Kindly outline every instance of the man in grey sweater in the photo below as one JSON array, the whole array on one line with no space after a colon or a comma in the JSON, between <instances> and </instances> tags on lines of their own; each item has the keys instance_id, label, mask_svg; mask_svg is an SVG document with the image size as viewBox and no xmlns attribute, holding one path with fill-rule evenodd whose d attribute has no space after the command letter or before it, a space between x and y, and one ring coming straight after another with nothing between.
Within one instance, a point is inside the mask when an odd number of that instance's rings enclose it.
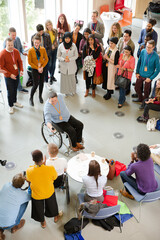
<instances>
[{"instance_id":1,"label":"man in grey sweater","mask_svg":"<svg viewBox=\"0 0 160 240\"><path fill-rule=\"evenodd\" d=\"M104 33L105 29L104 28L104 24L99 21L98 20L98 11L94 10L92 11L92 15L91 17L92 21L87 24L87 29L88 27L91 31L93 35L94 33L95 37L96 38L97 38L99 42L99 43L103 44L102 38L104 37Z\"/></svg>"}]
</instances>

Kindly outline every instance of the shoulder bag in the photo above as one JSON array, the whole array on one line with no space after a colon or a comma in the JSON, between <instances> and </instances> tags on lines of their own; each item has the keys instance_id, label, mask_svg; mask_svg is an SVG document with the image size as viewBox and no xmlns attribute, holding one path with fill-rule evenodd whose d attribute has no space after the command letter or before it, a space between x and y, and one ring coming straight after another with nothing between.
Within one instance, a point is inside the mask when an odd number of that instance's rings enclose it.
<instances>
[{"instance_id":1,"label":"shoulder bag","mask_svg":"<svg viewBox=\"0 0 160 240\"><path fill-rule=\"evenodd\" d=\"M130 81L128 78L128 72L129 71L125 70L125 77L123 76L124 72L124 70L121 75L116 75L115 82L115 86L116 84L119 88L120 87L124 89L127 89L128 85L129 87Z\"/></svg>"}]
</instances>

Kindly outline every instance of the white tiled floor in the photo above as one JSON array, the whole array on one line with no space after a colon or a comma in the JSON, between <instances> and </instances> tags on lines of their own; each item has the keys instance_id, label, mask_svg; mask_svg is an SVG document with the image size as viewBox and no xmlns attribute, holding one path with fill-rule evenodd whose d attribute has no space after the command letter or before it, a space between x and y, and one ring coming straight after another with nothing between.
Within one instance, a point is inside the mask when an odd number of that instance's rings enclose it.
<instances>
[{"instance_id":1,"label":"white tiled floor","mask_svg":"<svg viewBox=\"0 0 160 240\"><path fill-rule=\"evenodd\" d=\"M97 94L95 100L90 96L84 99L85 83L82 77L82 71L78 75L79 82L77 86L77 94L73 97L64 98L70 112L84 123L85 152L87 153L94 150L98 155L117 160L128 164L130 160L130 154L132 147L140 143L152 144L160 142L160 136L158 131L152 132L148 132L145 124L137 123L136 118L142 113L138 109L138 104L132 103L131 96L127 96L127 100L125 106L120 111L125 113L125 117L118 117L114 114L118 110L117 106L118 90L109 101L105 101L102 97L104 94L104 90L98 86L96 92ZM6 181L10 181L15 174L26 169L32 162L30 152L35 149L40 149L46 155L46 145L41 135L41 129L43 106L38 101L38 94L35 95L35 107L30 107L28 102L29 96L18 93L18 100L24 105L24 109L15 109L14 115L9 115L8 110L7 101L4 109L0 104L0 159L5 159L16 163L16 167L13 171L8 171L3 167L0 166L0 189ZM131 219L125 223L121 235L117 227L111 233L95 226L91 223L81 232L85 240L109 239L138 240L158 240L160 233L159 223L160 221L160 204L158 200L157 202L142 205L142 216L141 223L137 223L134 218ZM65 193L58 190L57 193L59 208L64 210L64 216L61 221L55 224L52 219L47 219L47 227L44 231L37 222L33 221L30 217L30 203L24 216L26 223L23 229L14 234L6 230L6 239L20 240L37 239L59 240L64 239L63 234L63 226L70 218L75 216L75 208L76 196L82 185L69 178L71 201L68 207L65 201ZM141 27L141 21L137 19L133 21L134 26L132 26L133 34L133 39L136 45ZM112 181L108 181L108 185L110 185L116 189L120 189L122 184L119 176ZM126 200L134 213L138 214L138 204L134 201L130 200ZM56 72L57 83L54 83L53 88L55 91L59 91L59 81L60 75ZM121 132L125 137L118 140L113 137L114 132ZM90 111L87 115L80 112L81 108L86 108ZM44 88L43 96L46 101L48 90ZM151 116L160 116L159 113L151 112ZM6 98L4 82L2 82L3 91ZM64 153L64 148L60 152L60 156ZM75 155L73 152L70 157ZM132 93L134 92L132 87Z\"/></svg>"}]
</instances>

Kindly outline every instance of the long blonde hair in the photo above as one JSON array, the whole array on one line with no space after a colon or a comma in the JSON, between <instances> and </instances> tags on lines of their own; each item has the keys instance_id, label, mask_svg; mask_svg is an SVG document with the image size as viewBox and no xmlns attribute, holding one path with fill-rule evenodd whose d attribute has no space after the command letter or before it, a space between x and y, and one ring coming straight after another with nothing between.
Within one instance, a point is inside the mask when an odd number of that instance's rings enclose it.
<instances>
[{"instance_id":1,"label":"long blonde hair","mask_svg":"<svg viewBox=\"0 0 160 240\"><path fill-rule=\"evenodd\" d=\"M117 37L119 39L121 36L122 38L122 29L119 23L118 22L114 22L111 27L110 29L109 38L113 37ZM118 33L117 34L113 33L112 29L113 27L114 26L118 29Z\"/></svg>"},{"instance_id":2,"label":"long blonde hair","mask_svg":"<svg viewBox=\"0 0 160 240\"><path fill-rule=\"evenodd\" d=\"M48 23L52 25L52 32L54 29L53 28L53 24L51 20L46 20L45 25L45 32L46 32L50 31L47 29L47 25Z\"/></svg>"}]
</instances>

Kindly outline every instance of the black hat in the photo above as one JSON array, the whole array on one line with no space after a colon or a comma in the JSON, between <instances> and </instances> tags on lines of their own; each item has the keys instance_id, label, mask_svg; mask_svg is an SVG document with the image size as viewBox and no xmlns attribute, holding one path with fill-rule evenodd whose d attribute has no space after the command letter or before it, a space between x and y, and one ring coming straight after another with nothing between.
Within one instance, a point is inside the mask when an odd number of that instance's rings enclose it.
<instances>
[{"instance_id":1,"label":"black hat","mask_svg":"<svg viewBox=\"0 0 160 240\"><path fill-rule=\"evenodd\" d=\"M108 40L116 44L118 43L118 38L117 37L113 37Z\"/></svg>"}]
</instances>

